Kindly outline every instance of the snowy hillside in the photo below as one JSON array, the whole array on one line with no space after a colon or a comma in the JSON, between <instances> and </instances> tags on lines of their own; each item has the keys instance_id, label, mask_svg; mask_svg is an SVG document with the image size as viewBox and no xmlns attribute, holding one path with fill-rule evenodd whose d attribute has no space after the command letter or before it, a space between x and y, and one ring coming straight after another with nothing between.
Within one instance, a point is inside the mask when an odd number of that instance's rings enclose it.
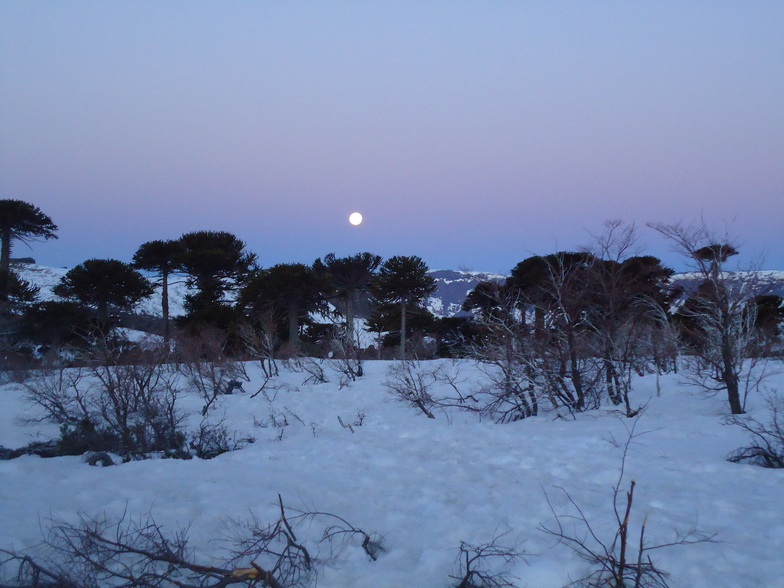
<instances>
[{"instance_id":1,"label":"snowy hillside","mask_svg":"<svg viewBox=\"0 0 784 588\"><path fill-rule=\"evenodd\" d=\"M622 496L633 479L636 483L630 527L637 533L645 517L647 544L667 543L695 528L715 536L716 542L663 548L649 553L674 588L774 588L784 586L784 519L781 508L784 471L727 463L726 455L743 444L747 435L725 422L727 404L720 396L704 397L678 384L674 377L663 377L659 396L654 375L634 382L633 405L647 406L635 424L608 407L563 420L547 415L501 426L461 411L437 412L433 420L393 398L383 386L392 362L367 362L364 378L342 387L337 373L324 363L329 383L307 385L304 374L285 370L267 385L268 396L250 397L263 382L258 369L249 365L245 393L222 397L207 418L212 422L223 420L238 439L253 437L256 442L211 460L152 459L103 468L91 467L77 457L42 458L27 456L0 463L0 548L35 554L50 518L74 523L79 515L136 518L150 513L167 534L188 527L193 561L222 566L231 534L243 531L236 521L277 521L279 493L288 509L332 513L368 533L380 535L383 550L373 562L350 534L331 546L320 542L325 525L320 519L296 529L298 537L319 560L317 586L324 588L446 588L455 584L461 540L477 546L502 535L500 545L519 544L526 557L507 568L515 587L557 588L590 572L589 564L541 529L555 527L554 512L565 517L576 514L565 493L580 507L599 539L609 541L613 532L612 495L623 456L613 441L624 442L632 425L636 427L621 486ZM0 386L0 443L8 448L58 436L57 424L37 422L20 383ZM424 369L440 368L454 374L464 391L481 384L481 373L472 363L423 362ZM198 427L202 398L187 389L180 398L191 429ZM573 519L562 518L567 530L585 538L586 530ZM760 417L761 398L751 398L751 410ZM505 569L497 559L486 563L497 573ZM443 393L442 384L433 384L432 393ZM771 383L784 389L784 376Z\"/></svg>"}]
</instances>

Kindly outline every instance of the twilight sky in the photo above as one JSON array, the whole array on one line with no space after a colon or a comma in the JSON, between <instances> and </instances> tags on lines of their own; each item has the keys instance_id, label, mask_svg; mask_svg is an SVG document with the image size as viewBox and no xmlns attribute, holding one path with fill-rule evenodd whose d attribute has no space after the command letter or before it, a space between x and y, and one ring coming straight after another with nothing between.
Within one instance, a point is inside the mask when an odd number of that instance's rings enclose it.
<instances>
[{"instance_id":1,"label":"twilight sky","mask_svg":"<svg viewBox=\"0 0 784 588\"><path fill-rule=\"evenodd\" d=\"M39 205L60 226L60 240L15 247L15 256L34 256L40 264L70 267L92 257L130 260L140 243L197 230L228 230L245 240L263 266L295 261L308 263L332 251L342 256L366 250L385 256L420 255L433 268L507 271L526 256L580 247L610 218L636 222L647 250L680 270L683 265L645 223L700 219L737 237L746 262L764 255L763 268L784 269L784 5L776 1L538 2L423 1L235 2L172 1L64 2L0 2L0 198L17 198ZM366 220L355 228L346 219L356 209Z\"/></svg>"}]
</instances>

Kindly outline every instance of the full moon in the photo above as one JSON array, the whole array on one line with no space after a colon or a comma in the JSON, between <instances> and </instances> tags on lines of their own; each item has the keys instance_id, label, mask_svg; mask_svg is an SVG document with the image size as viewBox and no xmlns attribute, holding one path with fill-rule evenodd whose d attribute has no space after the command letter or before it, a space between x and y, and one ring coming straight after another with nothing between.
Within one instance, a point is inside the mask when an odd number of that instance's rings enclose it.
<instances>
[{"instance_id":1,"label":"full moon","mask_svg":"<svg viewBox=\"0 0 784 588\"><path fill-rule=\"evenodd\" d=\"M349 217L349 221L352 225L356 226L361 224L363 220L362 214L358 212L353 212Z\"/></svg>"}]
</instances>

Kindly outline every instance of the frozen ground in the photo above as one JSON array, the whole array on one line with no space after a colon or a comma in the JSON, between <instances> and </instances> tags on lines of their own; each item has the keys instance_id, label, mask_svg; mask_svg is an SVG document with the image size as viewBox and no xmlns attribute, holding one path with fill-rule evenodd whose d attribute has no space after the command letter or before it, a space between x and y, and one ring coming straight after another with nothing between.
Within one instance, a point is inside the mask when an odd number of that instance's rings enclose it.
<instances>
[{"instance_id":1,"label":"frozen ground","mask_svg":"<svg viewBox=\"0 0 784 588\"><path fill-rule=\"evenodd\" d=\"M512 568L518 586L537 588L559 587L587 572L586 562L537 528L554 522L547 495L557 511L570 514L562 489L566 490L584 511L600 538L612 535L612 493L622 454L608 440L624 440L631 423L607 407L564 421L545 416L500 426L466 413L437 413L433 421L390 396L383 385L390 362L367 362L365 377L340 389L338 374L327 369L328 384L303 385L306 374L282 371L273 403L251 395L261 382L257 370L249 368L253 381L244 385L246 393L223 397L210 419L223 419L239 437L254 436L255 444L210 460L147 460L105 468L89 467L77 457L55 458L24 457L0 463L0 547L27 550L38 544L49 517L75 521L77 514L119 516L124 510L133 516L150 512L166 531L190 524L190 539L198 560L214 564L220 556L230 519L248 519L251 513L263 520L276 520L278 492L289 508L332 512L366 531L380 533L386 551L373 563L357 545L349 546L322 568L317 579L320 587L360 588L449 587L461 541L480 544L506 531L505 542L521 541L529 557ZM668 573L670 586L697 588L784 587L784 472L726 462L726 455L744 443L745 433L722 422L728 411L722 397L707 398L679 385L674 377L662 377L660 397L653 376L635 381L634 404L647 406L635 427L638 434L628 453L624 488L633 478L637 483L632 521L635 530L647 515L646 535L650 543L668 542L693 528L716 535L718 542L667 548L652 553L655 562ZM0 386L0 444L10 448L58 435L56 424L23 424L32 414L17 383ZM458 364L468 389L478 376L471 363ZM195 412L203 405L196 394L186 396L183 408ZM365 415L353 433L338 422L354 423ZM271 413L289 426L271 426ZM750 399L752 412L762 402Z\"/></svg>"}]
</instances>

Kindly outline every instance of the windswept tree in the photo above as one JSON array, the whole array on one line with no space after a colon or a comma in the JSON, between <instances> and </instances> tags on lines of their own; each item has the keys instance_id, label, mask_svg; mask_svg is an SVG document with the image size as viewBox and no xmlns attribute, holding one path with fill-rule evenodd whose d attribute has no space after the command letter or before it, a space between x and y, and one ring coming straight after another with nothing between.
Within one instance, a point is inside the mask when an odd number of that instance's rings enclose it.
<instances>
[{"instance_id":1,"label":"windswept tree","mask_svg":"<svg viewBox=\"0 0 784 588\"><path fill-rule=\"evenodd\" d=\"M109 325L110 312L114 310L128 310L139 301L152 295L154 290L150 282L129 264L113 259L89 259L68 271L52 291L59 297L76 301L96 311L99 329L105 332Z\"/></svg>"},{"instance_id":2,"label":"windswept tree","mask_svg":"<svg viewBox=\"0 0 784 588\"><path fill-rule=\"evenodd\" d=\"M0 203L0 302L7 302L13 286L19 285L11 282L10 271L10 258L13 242L17 240L26 243L33 241L57 238L56 232L58 228L52 221L50 217L44 213L36 206L20 200L10 199L2 199Z\"/></svg>"},{"instance_id":3,"label":"windswept tree","mask_svg":"<svg viewBox=\"0 0 784 588\"><path fill-rule=\"evenodd\" d=\"M346 339L351 346L354 342L354 320L357 305L361 297L369 292L371 282L382 260L380 256L365 252L351 256L339 258L333 253L327 254L323 260L317 258L312 267L318 273L327 276L332 291L331 294L338 298L343 305L345 321Z\"/></svg>"},{"instance_id":4,"label":"windswept tree","mask_svg":"<svg viewBox=\"0 0 784 588\"><path fill-rule=\"evenodd\" d=\"M56 232L59 228L52 221L50 217L44 213L36 206L20 200L10 199L0 200L0 270L8 271L10 262L10 256L13 241L18 240L24 242L57 238Z\"/></svg>"},{"instance_id":5,"label":"windswept tree","mask_svg":"<svg viewBox=\"0 0 784 588\"><path fill-rule=\"evenodd\" d=\"M400 342L399 355L401 359L406 358L406 325L407 315L413 308L419 304L436 289L435 279L428 275L428 267L422 259L416 256L393 256L382 264L371 285L371 292L376 302L398 305L400 316Z\"/></svg>"},{"instance_id":6,"label":"windswept tree","mask_svg":"<svg viewBox=\"0 0 784 588\"><path fill-rule=\"evenodd\" d=\"M178 271L183 262L184 246L180 240L154 240L141 245L133 256L133 267L153 272L158 276L158 281L161 286L161 299L163 319L163 329L164 345L168 348L170 337L169 302L168 286L170 276Z\"/></svg>"},{"instance_id":7,"label":"windswept tree","mask_svg":"<svg viewBox=\"0 0 784 588\"><path fill-rule=\"evenodd\" d=\"M287 326L289 344L296 348L299 344L299 333L301 322L306 318L308 313L323 308L327 283L324 276L305 264L297 263L290 263L276 265L258 272L240 292L240 303L252 316L261 316L266 312L271 310L284 321Z\"/></svg>"},{"instance_id":8,"label":"windswept tree","mask_svg":"<svg viewBox=\"0 0 784 588\"><path fill-rule=\"evenodd\" d=\"M188 276L188 283L195 291L185 297L186 322L192 325L207 324L224 328L234 317L235 313L227 294L238 291L255 270L256 255L246 251L246 244L232 233L221 231L198 231L182 235L179 240L183 248L180 267Z\"/></svg>"}]
</instances>

